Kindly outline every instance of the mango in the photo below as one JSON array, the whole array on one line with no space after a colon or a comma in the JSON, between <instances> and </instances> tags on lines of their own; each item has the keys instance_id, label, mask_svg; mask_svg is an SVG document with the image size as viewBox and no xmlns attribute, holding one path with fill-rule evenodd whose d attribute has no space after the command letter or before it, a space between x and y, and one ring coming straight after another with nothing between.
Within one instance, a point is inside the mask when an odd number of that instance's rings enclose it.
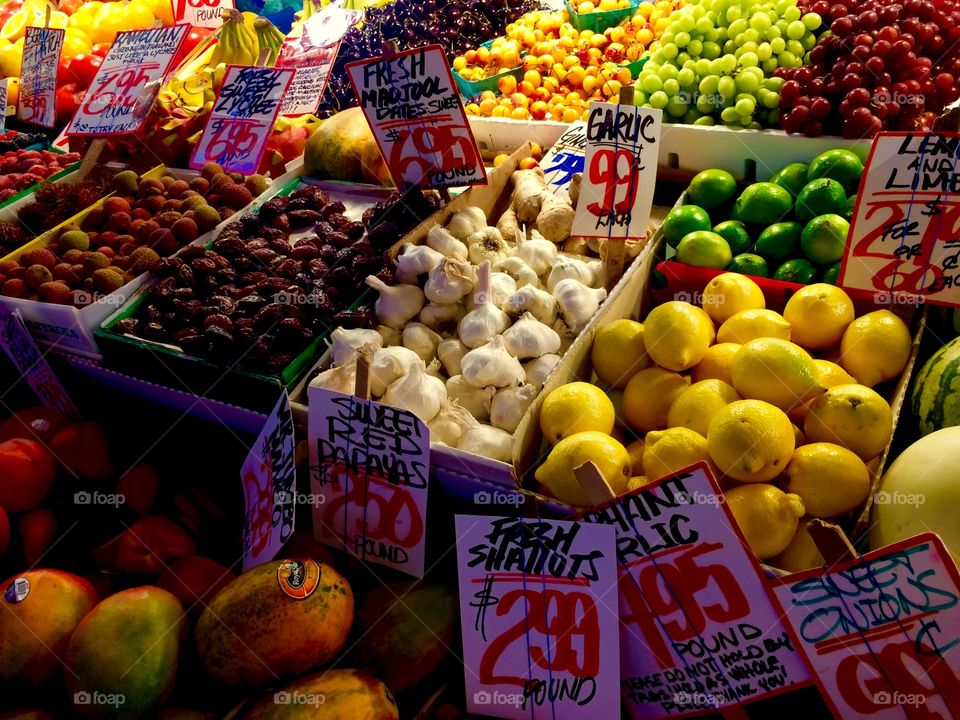
<instances>
[{"instance_id":1,"label":"mango","mask_svg":"<svg viewBox=\"0 0 960 720\"><path fill-rule=\"evenodd\" d=\"M0 681L15 681L35 686L43 685L61 668L60 660L75 629L84 617L97 603L98 597L94 587L84 579L66 572L47 569L39 569L25 572L7 579L0 588L0 643ZM26 580L27 584L11 587L18 580Z\"/></svg>"},{"instance_id":2,"label":"mango","mask_svg":"<svg viewBox=\"0 0 960 720\"><path fill-rule=\"evenodd\" d=\"M333 669L305 676L277 691L269 693L243 716L241 720L303 720L321 718L325 720L399 720L399 712L391 692L381 681L366 673L352 669Z\"/></svg>"},{"instance_id":3,"label":"mango","mask_svg":"<svg viewBox=\"0 0 960 720\"><path fill-rule=\"evenodd\" d=\"M9 513L27 511L37 506L43 501L53 485L56 475L57 467L55 458L41 442L31 439L16 438L0 443L0 506Z\"/></svg>"},{"instance_id":4,"label":"mango","mask_svg":"<svg viewBox=\"0 0 960 720\"><path fill-rule=\"evenodd\" d=\"M65 675L69 696L73 701L75 712L82 717L111 719L142 718L153 713L174 688L181 646L187 630L183 608L174 595L157 587L141 586L119 592L101 601L80 623L69 642L64 659L67 667Z\"/></svg>"}]
</instances>

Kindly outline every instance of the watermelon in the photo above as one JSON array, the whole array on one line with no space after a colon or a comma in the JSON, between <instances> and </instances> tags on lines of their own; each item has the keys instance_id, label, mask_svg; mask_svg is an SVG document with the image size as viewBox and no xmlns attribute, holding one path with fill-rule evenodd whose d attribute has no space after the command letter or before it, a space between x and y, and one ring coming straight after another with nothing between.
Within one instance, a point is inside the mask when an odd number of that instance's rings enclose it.
<instances>
[{"instance_id":1,"label":"watermelon","mask_svg":"<svg viewBox=\"0 0 960 720\"><path fill-rule=\"evenodd\" d=\"M942 428L960 425L960 338L956 338L945 345L928 360L916 377L912 398L912 411L917 418L921 434L926 435Z\"/></svg>"}]
</instances>

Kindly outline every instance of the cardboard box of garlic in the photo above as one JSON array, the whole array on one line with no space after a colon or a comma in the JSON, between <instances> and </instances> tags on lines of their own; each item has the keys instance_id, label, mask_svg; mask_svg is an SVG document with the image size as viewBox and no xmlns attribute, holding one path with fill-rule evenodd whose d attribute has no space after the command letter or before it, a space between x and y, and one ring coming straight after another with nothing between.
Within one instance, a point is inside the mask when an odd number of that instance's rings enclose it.
<instances>
[{"instance_id":1,"label":"cardboard box of garlic","mask_svg":"<svg viewBox=\"0 0 960 720\"><path fill-rule=\"evenodd\" d=\"M380 294L375 307L380 325L377 329L337 330L331 335L332 347L311 374L310 385L352 393L356 351L363 346L374 346L371 364L371 395L377 401L408 409L426 422L431 434L431 476L460 496L490 485L514 489L529 465L522 462L539 451L538 424L527 419L546 381L560 366L581 365L585 358L570 352L614 303L618 317L636 315L638 298L652 267L653 256L644 248L608 296L599 258L563 252L572 219L572 207L546 191L540 171L515 169L529 151L526 146L490 174L488 186L474 186L409 234L390 251L396 262L396 282L391 286L371 277L368 284ZM291 395L297 413L301 416L306 398L306 382ZM618 300L629 285L632 297Z\"/></svg>"}]
</instances>

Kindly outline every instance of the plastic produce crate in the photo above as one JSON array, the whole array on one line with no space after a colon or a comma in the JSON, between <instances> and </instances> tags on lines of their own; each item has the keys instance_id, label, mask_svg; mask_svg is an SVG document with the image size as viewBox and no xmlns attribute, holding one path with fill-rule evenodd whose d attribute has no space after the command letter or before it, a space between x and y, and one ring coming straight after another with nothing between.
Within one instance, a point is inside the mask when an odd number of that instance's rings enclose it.
<instances>
[{"instance_id":1,"label":"plastic produce crate","mask_svg":"<svg viewBox=\"0 0 960 720\"><path fill-rule=\"evenodd\" d=\"M624 20L632 16L640 4L640 0L631 0L630 7L607 11L597 11L584 14L578 13L572 4L565 0L565 6L569 15L571 24L579 31L588 30L600 32L617 25Z\"/></svg>"}]
</instances>

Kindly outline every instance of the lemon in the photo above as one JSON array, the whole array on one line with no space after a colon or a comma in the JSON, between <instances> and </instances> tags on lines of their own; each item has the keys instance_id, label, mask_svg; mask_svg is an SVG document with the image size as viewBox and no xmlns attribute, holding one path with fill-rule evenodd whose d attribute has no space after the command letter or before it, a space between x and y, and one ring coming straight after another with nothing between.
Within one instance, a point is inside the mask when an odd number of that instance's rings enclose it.
<instances>
[{"instance_id":1,"label":"lemon","mask_svg":"<svg viewBox=\"0 0 960 720\"><path fill-rule=\"evenodd\" d=\"M586 506L591 504L589 499L576 480L574 469L591 461L618 496L626 491L628 479L632 476L630 456L622 444L602 432L588 431L573 434L561 440L551 451L546 460L535 472L536 479L556 498L571 505Z\"/></svg>"},{"instance_id":2,"label":"lemon","mask_svg":"<svg viewBox=\"0 0 960 720\"><path fill-rule=\"evenodd\" d=\"M825 283L818 283L803 287L794 294L787 303L784 309L783 317L792 327L792 341L808 349L819 349L831 347L840 342L845 330L855 318L854 306L848 295L841 288Z\"/></svg>"},{"instance_id":3,"label":"lemon","mask_svg":"<svg viewBox=\"0 0 960 720\"><path fill-rule=\"evenodd\" d=\"M792 424L794 436L794 441L795 447L799 447L807 443L808 441L806 437L800 428L800 427L795 424Z\"/></svg>"},{"instance_id":4,"label":"lemon","mask_svg":"<svg viewBox=\"0 0 960 720\"><path fill-rule=\"evenodd\" d=\"M164 0L145 0L145 3L157 19L161 20L166 25L173 25L173 16L171 3Z\"/></svg>"},{"instance_id":5,"label":"lemon","mask_svg":"<svg viewBox=\"0 0 960 720\"><path fill-rule=\"evenodd\" d=\"M594 372L602 382L614 388L623 388L636 372L650 366L651 362L646 353L644 342L644 327L641 323L627 319L621 319L610 323L597 331L592 345L591 356Z\"/></svg>"},{"instance_id":6,"label":"lemon","mask_svg":"<svg viewBox=\"0 0 960 720\"><path fill-rule=\"evenodd\" d=\"M799 520L804 514L803 501L798 495L785 493L777 487L762 483L735 487L724 494L726 502L751 548L760 560L764 560L776 556L787 548L798 530Z\"/></svg>"},{"instance_id":7,"label":"lemon","mask_svg":"<svg viewBox=\"0 0 960 720\"><path fill-rule=\"evenodd\" d=\"M812 404L804 424L804 434L813 442L824 442L835 443L849 449L863 460L869 460L882 452L890 440L893 432L893 416L890 406L884 398L870 388L857 384L845 384L830 388Z\"/></svg>"},{"instance_id":8,"label":"lemon","mask_svg":"<svg viewBox=\"0 0 960 720\"><path fill-rule=\"evenodd\" d=\"M797 572L822 566L826 564L825 560L816 545L807 527L806 522L801 521L794 537L786 548L778 555L771 560L770 564L777 568L791 572Z\"/></svg>"},{"instance_id":9,"label":"lemon","mask_svg":"<svg viewBox=\"0 0 960 720\"><path fill-rule=\"evenodd\" d=\"M704 310L709 316L713 322L719 325L733 315L744 310L765 308L765 299L761 290L755 282L742 274L729 272L717 276L710 280L704 289L701 303Z\"/></svg>"},{"instance_id":10,"label":"lemon","mask_svg":"<svg viewBox=\"0 0 960 720\"><path fill-rule=\"evenodd\" d=\"M557 388L549 393L544 400L540 414L540 427L548 442L556 444L565 437L585 431L595 431L610 434L614 428L615 418L615 411L613 403L599 387L586 382L572 382Z\"/></svg>"},{"instance_id":11,"label":"lemon","mask_svg":"<svg viewBox=\"0 0 960 720\"><path fill-rule=\"evenodd\" d=\"M126 29L143 29L148 28L153 24L156 19L148 3L137 0L134 0L125 6L125 15Z\"/></svg>"},{"instance_id":12,"label":"lemon","mask_svg":"<svg viewBox=\"0 0 960 720\"><path fill-rule=\"evenodd\" d=\"M820 385L825 388L830 388L839 385L856 383L856 380L845 370L835 363L827 360L819 359L814 359L814 364L818 373Z\"/></svg>"},{"instance_id":13,"label":"lemon","mask_svg":"<svg viewBox=\"0 0 960 720\"><path fill-rule=\"evenodd\" d=\"M785 473L785 488L801 497L807 513L814 517L831 518L851 511L863 502L869 493L871 483L870 474L862 459L846 448L827 442L812 442L795 450Z\"/></svg>"},{"instance_id":14,"label":"lemon","mask_svg":"<svg viewBox=\"0 0 960 720\"><path fill-rule=\"evenodd\" d=\"M730 369L735 354L742 346L738 343L723 342L713 345L708 349L703 358L691 371L691 378L694 383L709 379L719 379L732 386L732 380Z\"/></svg>"},{"instance_id":15,"label":"lemon","mask_svg":"<svg viewBox=\"0 0 960 720\"><path fill-rule=\"evenodd\" d=\"M630 478L627 485L627 492L632 491L645 485L651 481L647 477L643 476L635 476Z\"/></svg>"},{"instance_id":16,"label":"lemon","mask_svg":"<svg viewBox=\"0 0 960 720\"><path fill-rule=\"evenodd\" d=\"M631 462L632 474L635 476L641 476L644 474L643 465L643 457L645 449L645 440L641 438L632 442L626 446Z\"/></svg>"},{"instance_id":17,"label":"lemon","mask_svg":"<svg viewBox=\"0 0 960 720\"><path fill-rule=\"evenodd\" d=\"M721 326L717 334L717 343L733 342L742 344L754 339L767 337L787 340L791 340L791 325L779 314L769 309L753 309L739 312L728 318Z\"/></svg>"},{"instance_id":18,"label":"lemon","mask_svg":"<svg viewBox=\"0 0 960 720\"><path fill-rule=\"evenodd\" d=\"M840 347L841 351L840 364L862 384L871 387L881 382L898 376L904 369L909 359L911 348L911 336L906 324L889 310L879 310L864 315L852 322L843 334Z\"/></svg>"},{"instance_id":19,"label":"lemon","mask_svg":"<svg viewBox=\"0 0 960 720\"><path fill-rule=\"evenodd\" d=\"M667 420L668 427L684 427L705 437L711 419L718 411L730 403L741 399L732 386L722 380L708 379L693 384L679 395L668 411Z\"/></svg>"},{"instance_id":20,"label":"lemon","mask_svg":"<svg viewBox=\"0 0 960 720\"><path fill-rule=\"evenodd\" d=\"M652 481L674 474L680 470L701 461L705 462L709 460L706 439L698 433L683 427L674 427L661 431L653 431L647 434L643 465L647 478Z\"/></svg>"},{"instance_id":21,"label":"lemon","mask_svg":"<svg viewBox=\"0 0 960 720\"><path fill-rule=\"evenodd\" d=\"M0 48L0 77L19 77L21 70L22 49L15 44L6 44Z\"/></svg>"},{"instance_id":22,"label":"lemon","mask_svg":"<svg viewBox=\"0 0 960 720\"><path fill-rule=\"evenodd\" d=\"M786 467L795 448L793 427L785 413L774 406L758 400L740 400L730 404L715 414L710 424L707 435L709 454L714 463L723 474L742 482L766 482L778 476Z\"/></svg>"},{"instance_id":23,"label":"lemon","mask_svg":"<svg viewBox=\"0 0 960 720\"><path fill-rule=\"evenodd\" d=\"M20 9L8 18L0 29L0 36L12 42L24 36L27 25L33 21L33 14L26 10Z\"/></svg>"},{"instance_id":24,"label":"lemon","mask_svg":"<svg viewBox=\"0 0 960 720\"><path fill-rule=\"evenodd\" d=\"M647 432L652 430L663 429L667 426L667 416L670 407L681 392L689 386L690 379L677 373L657 367L653 367L640 371L632 378L624 390L623 411L624 417L631 428L639 432Z\"/></svg>"},{"instance_id":25,"label":"lemon","mask_svg":"<svg viewBox=\"0 0 960 720\"><path fill-rule=\"evenodd\" d=\"M709 317L702 309L683 301L669 301L651 310L644 323L644 343L648 355L657 365L668 370L681 371L690 368L699 363L715 338L714 327Z\"/></svg>"},{"instance_id":26,"label":"lemon","mask_svg":"<svg viewBox=\"0 0 960 720\"><path fill-rule=\"evenodd\" d=\"M745 398L763 400L785 411L802 404L823 392L813 360L806 351L791 342L772 338L760 338L745 343L735 355L731 368L733 386L739 394Z\"/></svg>"}]
</instances>

